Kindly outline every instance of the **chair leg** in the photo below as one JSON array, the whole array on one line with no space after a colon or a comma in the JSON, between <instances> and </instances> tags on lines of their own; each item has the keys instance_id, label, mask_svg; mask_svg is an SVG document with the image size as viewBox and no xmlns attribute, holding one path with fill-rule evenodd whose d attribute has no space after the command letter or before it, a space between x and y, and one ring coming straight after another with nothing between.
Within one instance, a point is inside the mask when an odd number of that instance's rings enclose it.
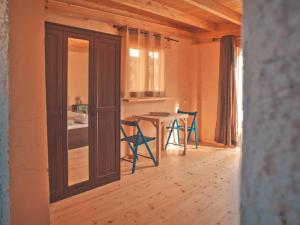
<instances>
[{"instance_id":1,"label":"chair leg","mask_svg":"<svg viewBox=\"0 0 300 225\"><path fill-rule=\"evenodd\" d=\"M136 165L137 158L138 154L137 156L138 145L136 145L134 149L134 156L133 161L132 174L134 174L135 173Z\"/></svg>"},{"instance_id":2,"label":"chair leg","mask_svg":"<svg viewBox=\"0 0 300 225\"><path fill-rule=\"evenodd\" d=\"M195 134L195 141L196 143L195 142L196 146L196 150L198 147L198 138L197 129L194 130Z\"/></svg>"},{"instance_id":3,"label":"chair leg","mask_svg":"<svg viewBox=\"0 0 300 225\"><path fill-rule=\"evenodd\" d=\"M172 126L168 136L167 141L165 146L165 150L167 150L167 149L170 139L171 136L173 131L174 131L174 126L175 120L173 123L172 121Z\"/></svg>"},{"instance_id":4,"label":"chair leg","mask_svg":"<svg viewBox=\"0 0 300 225\"><path fill-rule=\"evenodd\" d=\"M190 141L191 134L193 130L190 130L188 134L187 143L191 142Z\"/></svg>"},{"instance_id":5,"label":"chair leg","mask_svg":"<svg viewBox=\"0 0 300 225\"><path fill-rule=\"evenodd\" d=\"M180 145L180 133L179 124L177 120L176 121L177 133L178 145Z\"/></svg>"},{"instance_id":6,"label":"chair leg","mask_svg":"<svg viewBox=\"0 0 300 225\"><path fill-rule=\"evenodd\" d=\"M155 166L157 166L157 163L155 157L154 157L152 152L147 142L145 142L146 147L151 158Z\"/></svg>"},{"instance_id":7,"label":"chair leg","mask_svg":"<svg viewBox=\"0 0 300 225\"><path fill-rule=\"evenodd\" d=\"M173 138L174 142L176 142L175 131L171 132L173 133Z\"/></svg>"},{"instance_id":8,"label":"chair leg","mask_svg":"<svg viewBox=\"0 0 300 225\"><path fill-rule=\"evenodd\" d=\"M139 158L137 151L138 145L136 147L136 160L140 159Z\"/></svg>"}]
</instances>

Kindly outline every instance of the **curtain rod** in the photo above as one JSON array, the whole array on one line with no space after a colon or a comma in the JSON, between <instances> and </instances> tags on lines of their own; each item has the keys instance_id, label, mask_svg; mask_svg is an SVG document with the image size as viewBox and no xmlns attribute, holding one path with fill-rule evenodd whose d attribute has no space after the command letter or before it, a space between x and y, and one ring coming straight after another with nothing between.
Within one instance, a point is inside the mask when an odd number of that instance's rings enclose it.
<instances>
[{"instance_id":1,"label":"curtain rod","mask_svg":"<svg viewBox=\"0 0 300 225\"><path fill-rule=\"evenodd\" d=\"M219 41L223 38L212 38L213 43L214 42ZM235 37L237 39L241 39L241 36L232 36Z\"/></svg>"},{"instance_id":2,"label":"curtain rod","mask_svg":"<svg viewBox=\"0 0 300 225\"><path fill-rule=\"evenodd\" d=\"M178 43L179 41L179 40L171 38L172 37L164 37L165 40L169 41L173 41ZM117 25L113 25L113 27L119 31L124 27L126 26ZM136 28L127 28L130 30L134 31L138 31L140 29ZM142 30L140 32L143 34L149 34L150 32ZM155 36L159 36L159 37L162 35L157 33L152 35Z\"/></svg>"},{"instance_id":3,"label":"curtain rod","mask_svg":"<svg viewBox=\"0 0 300 225\"><path fill-rule=\"evenodd\" d=\"M168 41L173 41L178 43L179 41L179 40L168 37L164 37L164 39L166 39Z\"/></svg>"}]
</instances>

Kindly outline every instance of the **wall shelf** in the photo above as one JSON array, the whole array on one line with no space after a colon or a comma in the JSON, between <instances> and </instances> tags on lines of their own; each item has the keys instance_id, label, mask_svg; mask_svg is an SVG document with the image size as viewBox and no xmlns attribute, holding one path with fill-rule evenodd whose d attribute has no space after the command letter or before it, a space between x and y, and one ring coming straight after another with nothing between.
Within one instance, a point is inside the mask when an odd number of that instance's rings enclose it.
<instances>
[{"instance_id":1,"label":"wall shelf","mask_svg":"<svg viewBox=\"0 0 300 225\"><path fill-rule=\"evenodd\" d=\"M127 98L122 98L120 99L124 102L132 103L147 102L154 102L165 101L170 99L170 97L131 97Z\"/></svg>"}]
</instances>

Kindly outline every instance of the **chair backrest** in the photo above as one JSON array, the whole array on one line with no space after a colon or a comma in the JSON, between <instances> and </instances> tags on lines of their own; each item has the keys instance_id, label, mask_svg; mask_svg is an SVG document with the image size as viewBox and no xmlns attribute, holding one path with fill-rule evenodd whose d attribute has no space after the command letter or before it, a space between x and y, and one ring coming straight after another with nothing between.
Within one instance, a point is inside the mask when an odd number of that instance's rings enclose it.
<instances>
[{"instance_id":1,"label":"chair backrest","mask_svg":"<svg viewBox=\"0 0 300 225\"><path fill-rule=\"evenodd\" d=\"M193 116L192 122L192 126L191 124L192 128L194 126L196 126L196 121L197 111L192 112L182 111L179 109L178 108L177 113L182 114L188 114L189 116Z\"/></svg>"},{"instance_id":2,"label":"chair backrest","mask_svg":"<svg viewBox=\"0 0 300 225\"><path fill-rule=\"evenodd\" d=\"M121 121L121 125L120 127L122 132L125 137L127 137L126 133L123 126L136 127L137 129L137 134L135 135L143 135L137 121L131 121L121 120L120 123Z\"/></svg>"},{"instance_id":3,"label":"chair backrest","mask_svg":"<svg viewBox=\"0 0 300 225\"><path fill-rule=\"evenodd\" d=\"M134 126L132 127L137 126L138 126L137 122L135 121L131 121L121 120L121 125L130 126Z\"/></svg>"},{"instance_id":4,"label":"chair backrest","mask_svg":"<svg viewBox=\"0 0 300 225\"><path fill-rule=\"evenodd\" d=\"M182 111L178 109L177 113L183 114L187 114L191 116L196 116L197 115L197 111L193 112Z\"/></svg>"}]
</instances>

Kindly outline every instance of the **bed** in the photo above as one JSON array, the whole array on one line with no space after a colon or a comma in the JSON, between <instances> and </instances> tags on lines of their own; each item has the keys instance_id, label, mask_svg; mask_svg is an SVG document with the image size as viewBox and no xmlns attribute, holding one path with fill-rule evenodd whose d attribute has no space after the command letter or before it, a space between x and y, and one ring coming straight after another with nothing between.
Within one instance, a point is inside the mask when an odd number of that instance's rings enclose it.
<instances>
[{"instance_id":1,"label":"bed","mask_svg":"<svg viewBox=\"0 0 300 225\"><path fill-rule=\"evenodd\" d=\"M88 118L87 114L68 111L68 150L84 147L84 146L88 146L89 142L88 137Z\"/></svg>"}]
</instances>

